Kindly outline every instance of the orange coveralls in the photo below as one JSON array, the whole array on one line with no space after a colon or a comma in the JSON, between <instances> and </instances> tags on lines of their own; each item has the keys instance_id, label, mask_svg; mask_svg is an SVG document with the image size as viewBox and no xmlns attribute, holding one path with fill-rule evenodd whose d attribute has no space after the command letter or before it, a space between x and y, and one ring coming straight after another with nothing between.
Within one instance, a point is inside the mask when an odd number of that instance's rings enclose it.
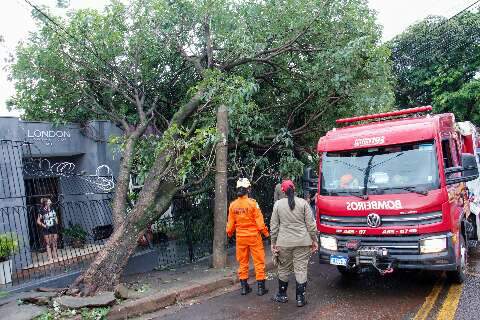
<instances>
[{"instance_id":1,"label":"orange coveralls","mask_svg":"<svg viewBox=\"0 0 480 320\"><path fill-rule=\"evenodd\" d=\"M246 280L249 276L249 253L251 252L254 264L256 276L256 280L265 280L265 255L261 232L265 237L269 237L269 233L264 221L262 213L256 201L245 196L239 197L230 204L226 231L229 238L236 230L236 256L239 263L238 275L240 280Z\"/></svg>"}]
</instances>

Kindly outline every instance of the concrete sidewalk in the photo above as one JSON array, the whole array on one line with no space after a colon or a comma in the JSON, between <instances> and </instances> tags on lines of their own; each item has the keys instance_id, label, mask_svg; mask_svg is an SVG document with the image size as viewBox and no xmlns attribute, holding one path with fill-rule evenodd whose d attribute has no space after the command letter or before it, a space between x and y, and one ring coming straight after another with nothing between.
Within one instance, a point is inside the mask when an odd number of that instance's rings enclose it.
<instances>
[{"instance_id":1,"label":"concrete sidewalk","mask_svg":"<svg viewBox=\"0 0 480 320\"><path fill-rule=\"evenodd\" d=\"M122 278L122 284L117 287L115 294L119 299L114 300L113 293L109 293L112 298L112 303L118 303L111 308L107 317L112 320L117 319L129 319L157 311L163 308L176 304L189 303L193 299L197 297L215 293L218 289L232 290L234 285L238 283L236 272L238 265L235 258L234 249L230 249L227 261L227 267L223 269L211 269L211 256L191 264L186 264L181 267L147 272L129 275ZM31 319L44 313L51 309L55 302L70 296L63 296L54 289L42 288L48 292L33 291L7 294L7 296L0 298L0 314L9 314L12 319L21 320ZM273 264L269 246L265 243L266 253L266 270L273 270ZM250 259L250 284L255 283L252 259ZM80 307L70 305L64 301L60 305L68 309L79 309ZM85 300L85 298L72 298L76 303L84 303L76 300ZM63 316L66 320L69 316ZM96 296L93 300L100 298Z\"/></svg>"},{"instance_id":2,"label":"concrete sidewalk","mask_svg":"<svg viewBox=\"0 0 480 320\"><path fill-rule=\"evenodd\" d=\"M124 295L130 297L121 303L113 307L108 315L108 319L112 320L132 318L143 314L150 313L174 304L184 302L199 296L204 295L219 289L233 286L239 282L236 273L238 266L233 251L228 255L227 268L221 269L213 269L209 267L211 263L209 259L205 259L196 263L183 266L179 268L133 275L125 277L122 282L126 285ZM269 246L265 245L266 253L266 270L272 270L273 266L271 254ZM250 259L250 278L249 283L255 283L252 259Z\"/></svg>"}]
</instances>

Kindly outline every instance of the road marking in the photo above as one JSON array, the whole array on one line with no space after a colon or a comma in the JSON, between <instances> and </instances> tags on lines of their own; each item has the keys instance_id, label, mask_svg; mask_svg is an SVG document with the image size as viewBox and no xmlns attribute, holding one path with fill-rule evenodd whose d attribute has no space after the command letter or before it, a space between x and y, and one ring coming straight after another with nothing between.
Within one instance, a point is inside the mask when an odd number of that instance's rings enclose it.
<instances>
[{"instance_id":1,"label":"road marking","mask_svg":"<svg viewBox=\"0 0 480 320\"><path fill-rule=\"evenodd\" d=\"M454 319L455 315L461 295L463 287L462 284L452 284L449 290L442 307L438 313L437 320L450 320Z\"/></svg>"},{"instance_id":2,"label":"road marking","mask_svg":"<svg viewBox=\"0 0 480 320\"><path fill-rule=\"evenodd\" d=\"M430 293L426 298L425 302L423 304L413 319L414 320L425 320L434 306L444 285L444 281L439 279L435 284Z\"/></svg>"}]
</instances>

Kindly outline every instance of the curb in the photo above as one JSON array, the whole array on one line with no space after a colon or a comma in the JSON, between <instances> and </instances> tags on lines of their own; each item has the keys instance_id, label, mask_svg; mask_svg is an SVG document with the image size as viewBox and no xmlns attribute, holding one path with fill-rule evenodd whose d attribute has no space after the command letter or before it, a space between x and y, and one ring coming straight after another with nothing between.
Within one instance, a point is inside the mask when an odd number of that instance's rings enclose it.
<instances>
[{"instance_id":1,"label":"curb","mask_svg":"<svg viewBox=\"0 0 480 320\"><path fill-rule=\"evenodd\" d=\"M128 301L127 303L113 307L107 316L107 319L112 320L118 320L153 312L166 307L175 303L177 297L177 293L174 293L166 295L162 293L158 293L148 297L136 300Z\"/></svg>"},{"instance_id":2,"label":"curb","mask_svg":"<svg viewBox=\"0 0 480 320\"><path fill-rule=\"evenodd\" d=\"M228 287L237 284L239 281L238 276L233 276L215 280L211 282L189 287L170 294L160 293L152 294L151 296L135 300L128 301L123 304L114 306L108 314L107 317L108 320L119 320L126 319L157 311L173 304L197 297L201 295L209 293L219 289ZM265 271L271 271L274 267L273 262L270 261L265 264Z\"/></svg>"},{"instance_id":3,"label":"curb","mask_svg":"<svg viewBox=\"0 0 480 320\"><path fill-rule=\"evenodd\" d=\"M208 283L192 287L185 289L177 293L176 302L181 302L193 298L197 297L203 294L206 294L219 289L231 286L235 283L233 278L225 278L223 279L217 280L213 282Z\"/></svg>"}]
</instances>

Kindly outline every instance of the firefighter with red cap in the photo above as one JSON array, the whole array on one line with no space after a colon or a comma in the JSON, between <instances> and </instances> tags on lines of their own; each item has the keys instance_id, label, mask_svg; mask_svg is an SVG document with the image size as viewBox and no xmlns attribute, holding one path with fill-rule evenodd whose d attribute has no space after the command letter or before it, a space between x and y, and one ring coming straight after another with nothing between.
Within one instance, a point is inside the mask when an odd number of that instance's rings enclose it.
<instances>
[{"instance_id":1,"label":"firefighter with red cap","mask_svg":"<svg viewBox=\"0 0 480 320\"><path fill-rule=\"evenodd\" d=\"M307 274L308 264L311 253L318 250L317 230L316 225L311 212L310 204L303 199L295 196L295 188L294 183L290 180L284 180L281 186L282 190L288 197L277 201L274 206L270 223L272 253L278 257L278 277L279 289L273 300L277 302L284 303L288 302L287 291L289 274L294 271L296 280L296 302L298 307L302 307L306 304L305 293L307 282Z\"/></svg>"},{"instance_id":2,"label":"firefighter with red cap","mask_svg":"<svg viewBox=\"0 0 480 320\"><path fill-rule=\"evenodd\" d=\"M226 230L228 237L232 237L234 232L236 233L236 256L239 263L238 274L241 284L241 294L246 295L252 291L247 282L249 275L249 256L251 253L253 260L255 269L257 284L257 295L261 296L269 292L265 287L265 253L261 234L268 238L269 233L264 221L262 213L256 201L248 197L251 184L247 178L240 178L237 182L236 188L238 198L231 203L229 209L227 226Z\"/></svg>"}]
</instances>

